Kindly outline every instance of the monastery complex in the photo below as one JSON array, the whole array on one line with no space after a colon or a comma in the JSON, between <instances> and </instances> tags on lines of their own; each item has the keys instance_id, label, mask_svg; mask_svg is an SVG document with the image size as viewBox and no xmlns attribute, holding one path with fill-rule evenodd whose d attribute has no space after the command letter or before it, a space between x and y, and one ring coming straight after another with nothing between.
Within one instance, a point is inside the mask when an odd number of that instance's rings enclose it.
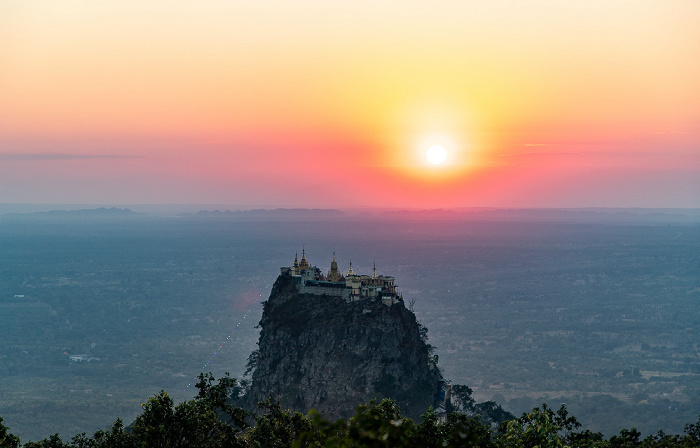
<instances>
[{"instance_id":1,"label":"monastery complex","mask_svg":"<svg viewBox=\"0 0 700 448\"><path fill-rule=\"evenodd\" d=\"M329 271L324 275L319 267L310 265L303 250L300 262L296 254L293 266L281 267L281 275L290 275L295 279L297 288L300 293L341 297L347 302L353 302L368 299L380 299L384 305L390 306L402 300L401 295L396 292L393 276L376 276L376 265L372 275L359 275L354 272L351 261L346 275L338 270L338 265L334 254Z\"/></svg>"}]
</instances>

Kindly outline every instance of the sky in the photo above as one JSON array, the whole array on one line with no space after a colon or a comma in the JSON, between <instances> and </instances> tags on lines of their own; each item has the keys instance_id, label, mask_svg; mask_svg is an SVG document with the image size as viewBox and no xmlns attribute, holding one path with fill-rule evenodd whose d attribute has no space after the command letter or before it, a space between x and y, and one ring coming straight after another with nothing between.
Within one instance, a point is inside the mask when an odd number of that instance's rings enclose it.
<instances>
[{"instance_id":1,"label":"sky","mask_svg":"<svg viewBox=\"0 0 700 448\"><path fill-rule=\"evenodd\" d=\"M358 207L423 208L499 207L700 207L700 6L698 0L514 1L439 1L323 0L278 1L6 0L0 3L0 203L151 204L230 204L232 208L283 207L345 208ZM439 145L447 159L437 166L425 159L426 152Z\"/></svg>"}]
</instances>

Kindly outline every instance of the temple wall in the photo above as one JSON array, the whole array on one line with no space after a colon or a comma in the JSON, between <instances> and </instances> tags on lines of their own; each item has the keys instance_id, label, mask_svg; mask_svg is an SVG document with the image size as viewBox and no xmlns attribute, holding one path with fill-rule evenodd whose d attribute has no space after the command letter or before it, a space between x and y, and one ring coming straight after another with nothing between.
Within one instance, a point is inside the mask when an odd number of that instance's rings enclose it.
<instances>
[{"instance_id":1,"label":"temple wall","mask_svg":"<svg viewBox=\"0 0 700 448\"><path fill-rule=\"evenodd\" d=\"M347 288L329 287L315 285L311 286L307 286L307 285L303 283L298 286L299 292L303 294L325 295L337 297L341 297L347 301L349 301L351 289Z\"/></svg>"}]
</instances>

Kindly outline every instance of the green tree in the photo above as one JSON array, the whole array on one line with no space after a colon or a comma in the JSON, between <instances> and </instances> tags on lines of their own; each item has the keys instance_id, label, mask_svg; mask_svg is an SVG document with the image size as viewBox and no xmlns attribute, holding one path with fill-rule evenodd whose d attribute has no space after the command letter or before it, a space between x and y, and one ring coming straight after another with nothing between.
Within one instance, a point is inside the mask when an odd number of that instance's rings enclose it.
<instances>
[{"instance_id":1,"label":"green tree","mask_svg":"<svg viewBox=\"0 0 700 448\"><path fill-rule=\"evenodd\" d=\"M496 446L492 439L492 433L490 427L483 423L478 416L471 416L461 413L453 412L448 415L446 422L442 425L443 429L442 432L444 439L442 446L450 447L477 448L492 448Z\"/></svg>"},{"instance_id":2,"label":"green tree","mask_svg":"<svg viewBox=\"0 0 700 448\"><path fill-rule=\"evenodd\" d=\"M700 416L698 416L697 422L693 424L685 424L684 431L688 439L696 444L696 446L700 446Z\"/></svg>"},{"instance_id":3,"label":"green tree","mask_svg":"<svg viewBox=\"0 0 700 448\"><path fill-rule=\"evenodd\" d=\"M448 412L460 412L472 416L480 416L483 423L492 423L499 424L505 421L516 419L514 415L504 409L494 401L488 401L477 404L472 396L473 390L467 386L456 384L451 386L451 399L448 405Z\"/></svg>"},{"instance_id":4,"label":"green tree","mask_svg":"<svg viewBox=\"0 0 700 448\"><path fill-rule=\"evenodd\" d=\"M137 442L131 433L124 430L123 421L118 417L109 430L97 430L92 438L86 437L85 433L79 434L73 437L71 441L71 447L78 448L131 448L137 446Z\"/></svg>"},{"instance_id":5,"label":"green tree","mask_svg":"<svg viewBox=\"0 0 700 448\"><path fill-rule=\"evenodd\" d=\"M394 400L384 399L378 403L374 400L358 407L355 414L346 424L346 435L338 446L384 447L401 447L414 446L416 435L416 426L412 419L404 417Z\"/></svg>"},{"instance_id":6,"label":"green tree","mask_svg":"<svg viewBox=\"0 0 700 448\"><path fill-rule=\"evenodd\" d=\"M20 444L20 438L9 433L9 428L2 423L4 418L0 417L0 448L18 448Z\"/></svg>"},{"instance_id":7,"label":"green tree","mask_svg":"<svg viewBox=\"0 0 700 448\"><path fill-rule=\"evenodd\" d=\"M498 425L506 421L509 421L515 419L514 415L504 409L494 401L487 401L473 405L473 413L480 416L482 421L486 423L494 423Z\"/></svg>"},{"instance_id":8,"label":"green tree","mask_svg":"<svg viewBox=\"0 0 700 448\"><path fill-rule=\"evenodd\" d=\"M437 414L431 407L426 413L421 416L421 422L417 425L415 438L418 446L426 448L436 448L441 446L445 438L445 427L440 424Z\"/></svg>"},{"instance_id":9,"label":"green tree","mask_svg":"<svg viewBox=\"0 0 700 448\"><path fill-rule=\"evenodd\" d=\"M293 441L304 438L304 442L296 446L308 446L317 439L313 435L314 424L311 418L300 413L281 409L280 403L269 398L264 402L257 405L266 412L255 417L255 426L240 437L240 442L245 446L254 447L277 448L289 447ZM302 437L305 433L306 437Z\"/></svg>"},{"instance_id":10,"label":"green tree","mask_svg":"<svg viewBox=\"0 0 700 448\"><path fill-rule=\"evenodd\" d=\"M354 416L347 420L339 420L333 423L323 420L318 413L312 411L313 430L309 433L303 434L292 446L297 448L312 446L353 447L420 447L424 448L453 447L468 448L472 447L495 448L490 428L477 417L455 412L448 415L445 422L441 423L435 411L431 409L421 416L421 421L418 425L411 419L404 416L394 401L385 399L378 403L374 400L357 408Z\"/></svg>"},{"instance_id":11,"label":"green tree","mask_svg":"<svg viewBox=\"0 0 700 448\"><path fill-rule=\"evenodd\" d=\"M520 418L506 422L501 425L502 434L498 438L498 446L506 448L557 448L567 446L569 435L573 429L580 427L580 423L573 416L569 416L564 404L556 413L545 404L539 408L535 408L529 413L524 413Z\"/></svg>"},{"instance_id":12,"label":"green tree","mask_svg":"<svg viewBox=\"0 0 700 448\"><path fill-rule=\"evenodd\" d=\"M63 442L58 434L55 434L41 441L37 442L28 442L23 445L24 448L71 448L70 445Z\"/></svg>"},{"instance_id":13,"label":"green tree","mask_svg":"<svg viewBox=\"0 0 700 448\"><path fill-rule=\"evenodd\" d=\"M634 426L630 430L626 429L622 429L619 435L615 435L610 438L610 448L629 448L640 447L641 443L640 438L641 434Z\"/></svg>"},{"instance_id":14,"label":"green tree","mask_svg":"<svg viewBox=\"0 0 700 448\"><path fill-rule=\"evenodd\" d=\"M229 377L228 373L215 384L212 374L200 374L197 385L198 395L192 400L174 406L173 401L164 390L143 405L143 413L136 418L131 427L133 436L141 446L152 448L166 447L187 448L209 447L213 448L237 446L236 433L248 426L245 421L246 412L239 408L235 408L228 403L231 392L236 387L236 380Z\"/></svg>"},{"instance_id":15,"label":"green tree","mask_svg":"<svg viewBox=\"0 0 700 448\"><path fill-rule=\"evenodd\" d=\"M249 354L247 361L245 371L243 376L246 377L252 372L256 369L260 356L259 348Z\"/></svg>"},{"instance_id":16,"label":"green tree","mask_svg":"<svg viewBox=\"0 0 700 448\"><path fill-rule=\"evenodd\" d=\"M587 430L580 432L573 432L568 435L566 441L571 448L586 448L609 447L608 442L604 438L603 434L599 432L593 432L589 430Z\"/></svg>"},{"instance_id":17,"label":"green tree","mask_svg":"<svg viewBox=\"0 0 700 448\"><path fill-rule=\"evenodd\" d=\"M452 408L448 410L466 413L470 413L474 411L475 400L472 396L473 391L470 387L463 385L456 384L451 386L451 403L448 405Z\"/></svg>"}]
</instances>

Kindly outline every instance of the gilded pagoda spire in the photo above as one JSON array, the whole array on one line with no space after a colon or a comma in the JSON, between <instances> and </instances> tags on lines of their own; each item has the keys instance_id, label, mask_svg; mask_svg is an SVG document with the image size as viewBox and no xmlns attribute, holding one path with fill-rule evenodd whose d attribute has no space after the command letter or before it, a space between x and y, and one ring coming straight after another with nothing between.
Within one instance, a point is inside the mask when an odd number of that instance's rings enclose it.
<instances>
[{"instance_id":1,"label":"gilded pagoda spire","mask_svg":"<svg viewBox=\"0 0 700 448\"><path fill-rule=\"evenodd\" d=\"M339 271L338 270L338 265L335 256L335 250L333 253L333 258L331 264L331 268L328 277L329 281L331 281L336 282L341 280L341 275Z\"/></svg>"},{"instance_id":2,"label":"gilded pagoda spire","mask_svg":"<svg viewBox=\"0 0 700 448\"><path fill-rule=\"evenodd\" d=\"M303 248L302 252L302 256L299 266L301 269L308 268L310 265L307 260L305 256L305 251Z\"/></svg>"}]
</instances>

